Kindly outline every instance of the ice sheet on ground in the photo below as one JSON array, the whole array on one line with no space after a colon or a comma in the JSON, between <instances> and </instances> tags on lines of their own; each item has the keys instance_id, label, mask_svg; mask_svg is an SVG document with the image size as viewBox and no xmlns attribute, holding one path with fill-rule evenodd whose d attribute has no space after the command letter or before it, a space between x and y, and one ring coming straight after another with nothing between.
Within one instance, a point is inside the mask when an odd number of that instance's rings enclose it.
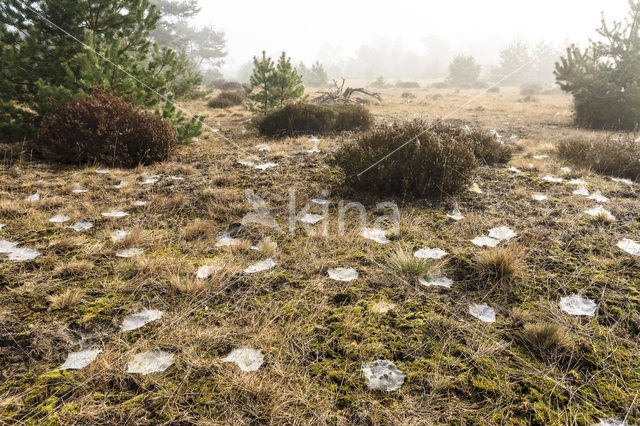
<instances>
[{"instance_id":1,"label":"ice sheet on ground","mask_svg":"<svg viewBox=\"0 0 640 426\"><path fill-rule=\"evenodd\" d=\"M358 272L353 268L332 268L328 270L328 274L330 278L334 280L348 282L357 279L359 276Z\"/></svg>"},{"instance_id":2,"label":"ice sheet on ground","mask_svg":"<svg viewBox=\"0 0 640 426\"><path fill-rule=\"evenodd\" d=\"M238 245L241 241L242 240L226 236L221 236L218 240L215 245L215 247L222 247L233 246Z\"/></svg>"},{"instance_id":3,"label":"ice sheet on ground","mask_svg":"<svg viewBox=\"0 0 640 426\"><path fill-rule=\"evenodd\" d=\"M496 247L500 242L500 240L490 237L484 236L480 236L471 240L472 243L477 246L481 247L485 246L490 247Z\"/></svg>"},{"instance_id":4,"label":"ice sheet on ground","mask_svg":"<svg viewBox=\"0 0 640 426\"><path fill-rule=\"evenodd\" d=\"M153 309L146 309L137 313L128 315L124 319L121 327L122 331L129 331L134 330L140 328L149 323L160 319L164 315L161 311Z\"/></svg>"},{"instance_id":5,"label":"ice sheet on ground","mask_svg":"<svg viewBox=\"0 0 640 426\"><path fill-rule=\"evenodd\" d=\"M128 258L140 255L144 253L144 250L143 250L139 248L132 247L134 248L129 248L118 251L116 254L117 257L126 258Z\"/></svg>"},{"instance_id":6,"label":"ice sheet on ground","mask_svg":"<svg viewBox=\"0 0 640 426\"><path fill-rule=\"evenodd\" d=\"M250 372L258 370L264 361L264 356L260 350L255 349L248 347L241 347L231 351L224 360L226 362L230 362L234 363L244 372Z\"/></svg>"},{"instance_id":7,"label":"ice sheet on ground","mask_svg":"<svg viewBox=\"0 0 640 426\"><path fill-rule=\"evenodd\" d=\"M589 196L590 194L588 190L584 187L579 187L579 188L573 191L573 193L574 195Z\"/></svg>"},{"instance_id":8,"label":"ice sheet on ground","mask_svg":"<svg viewBox=\"0 0 640 426\"><path fill-rule=\"evenodd\" d=\"M518 235L509 228L505 226L500 226L489 230L489 237L502 241L507 241Z\"/></svg>"},{"instance_id":9,"label":"ice sheet on ground","mask_svg":"<svg viewBox=\"0 0 640 426\"><path fill-rule=\"evenodd\" d=\"M219 266L209 265L203 265L198 268L198 269L196 273L196 277L199 279L205 279L209 277L212 273L220 269L220 267Z\"/></svg>"},{"instance_id":10,"label":"ice sheet on ground","mask_svg":"<svg viewBox=\"0 0 640 426\"><path fill-rule=\"evenodd\" d=\"M570 184L575 185L586 185L586 181L580 178L576 179L573 179L567 182Z\"/></svg>"},{"instance_id":11,"label":"ice sheet on ground","mask_svg":"<svg viewBox=\"0 0 640 426\"><path fill-rule=\"evenodd\" d=\"M552 176L547 176L543 177L544 182L545 181L555 183L559 183L563 182L563 179L558 177Z\"/></svg>"},{"instance_id":12,"label":"ice sheet on ground","mask_svg":"<svg viewBox=\"0 0 640 426\"><path fill-rule=\"evenodd\" d=\"M386 235L386 231L382 229L376 228L366 228L366 226L363 230L361 235L365 238L376 242L380 244L387 244L391 242Z\"/></svg>"},{"instance_id":13,"label":"ice sheet on ground","mask_svg":"<svg viewBox=\"0 0 640 426\"><path fill-rule=\"evenodd\" d=\"M259 164L253 167L256 169L264 171L264 170L278 166L277 165L277 163L270 163L272 162L267 163Z\"/></svg>"},{"instance_id":14,"label":"ice sheet on ground","mask_svg":"<svg viewBox=\"0 0 640 426\"><path fill-rule=\"evenodd\" d=\"M596 303L590 299L577 294L572 295L561 298L559 305L561 310L571 315L582 316L594 316L597 309Z\"/></svg>"},{"instance_id":15,"label":"ice sheet on ground","mask_svg":"<svg viewBox=\"0 0 640 426\"><path fill-rule=\"evenodd\" d=\"M112 232L111 237L112 241L116 242L122 240L131 234L131 231L125 230L116 230Z\"/></svg>"},{"instance_id":16,"label":"ice sheet on ground","mask_svg":"<svg viewBox=\"0 0 640 426\"><path fill-rule=\"evenodd\" d=\"M640 256L640 244L632 240L626 238L618 242L617 247L629 254L637 256Z\"/></svg>"},{"instance_id":17,"label":"ice sheet on ground","mask_svg":"<svg viewBox=\"0 0 640 426\"><path fill-rule=\"evenodd\" d=\"M276 266L276 263L271 258L269 259L263 260L251 265L244 270L245 273L250 274L256 273L264 271L271 269Z\"/></svg>"},{"instance_id":18,"label":"ice sheet on ground","mask_svg":"<svg viewBox=\"0 0 640 426\"><path fill-rule=\"evenodd\" d=\"M33 202L39 201L41 198L39 192L37 192L31 195L26 198L26 201Z\"/></svg>"},{"instance_id":19,"label":"ice sheet on ground","mask_svg":"<svg viewBox=\"0 0 640 426\"><path fill-rule=\"evenodd\" d=\"M11 241L7 240L0 240L0 253L9 253L13 251L15 247L17 247L18 243L16 242Z\"/></svg>"},{"instance_id":20,"label":"ice sheet on ground","mask_svg":"<svg viewBox=\"0 0 640 426\"><path fill-rule=\"evenodd\" d=\"M88 222L84 221L86 222L78 222L68 227L69 228L79 232L85 231L90 229L94 226L92 222Z\"/></svg>"},{"instance_id":21,"label":"ice sheet on ground","mask_svg":"<svg viewBox=\"0 0 640 426\"><path fill-rule=\"evenodd\" d=\"M546 195L538 193L534 193L533 192L532 197L535 201L544 201L548 199L548 198Z\"/></svg>"},{"instance_id":22,"label":"ice sheet on ground","mask_svg":"<svg viewBox=\"0 0 640 426\"><path fill-rule=\"evenodd\" d=\"M397 367L394 363L388 360L376 360L370 363L365 363L362 367L368 389L379 390L390 392L399 389L405 381L405 376Z\"/></svg>"},{"instance_id":23,"label":"ice sheet on ground","mask_svg":"<svg viewBox=\"0 0 640 426\"><path fill-rule=\"evenodd\" d=\"M633 185L633 181L629 179L623 178L619 178L611 177L611 180L614 182L619 183L623 183L629 185Z\"/></svg>"},{"instance_id":24,"label":"ice sheet on ground","mask_svg":"<svg viewBox=\"0 0 640 426\"><path fill-rule=\"evenodd\" d=\"M120 218L128 216L130 214L123 211L109 211L107 212L102 212L102 216L104 217L113 218Z\"/></svg>"},{"instance_id":25,"label":"ice sheet on ground","mask_svg":"<svg viewBox=\"0 0 640 426\"><path fill-rule=\"evenodd\" d=\"M459 209L460 208L456 208L450 213L446 216L456 221L459 221L464 219L464 217L461 213Z\"/></svg>"},{"instance_id":26,"label":"ice sheet on ground","mask_svg":"<svg viewBox=\"0 0 640 426\"><path fill-rule=\"evenodd\" d=\"M597 206L597 207L587 210L583 213L586 213L587 215L595 217L603 215L610 220L615 220L615 217L609 211L605 209L601 206Z\"/></svg>"},{"instance_id":27,"label":"ice sheet on ground","mask_svg":"<svg viewBox=\"0 0 640 426\"><path fill-rule=\"evenodd\" d=\"M311 200L313 201L312 202L319 205L325 205L329 203L329 201L325 199L315 198Z\"/></svg>"},{"instance_id":28,"label":"ice sheet on ground","mask_svg":"<svg viewBox=\"0 0 640 426\"><path fill-rule=\"evenodd\" d=\"M589 199L593 200L597 202L603 203L608 201L609 199L602 194L600 190L596 190L594 193L587 197Z\"/></svg>"},{"instance_id":29,"label":"ice sheet on ground","mask_svg":"<svg viewBox=\"0 0 640 426\"><path fill-rule=\"evenodd\" d=\"M238 160L238 163L242 165L249 166L254 166L255 164L254 162L246 160Z\"/></svg>"},{"instance_id":30,"label":"ice sheet on ground","mask_svg":"<svg viewBox=\"0 0 640 426\"><path fill-rule=\"evenodd\" d=\"M439 248L425 248L418 250L414 253L414 257L418 258L427 259L440 259L445 256L447 252Z\"/></svg>"},{"instance_id":31,"label":"ice sheet on ground","mask_svg":"<svg viewBox=\"0 0 640 426\"><path fill-rule=\"evenodd\" d=\"M8 255L9 260L19 261L23 261L35 259L37 257L41 254L38 250L29 248L14 248Z\"/></svg>"},{"instance_id":32,"label":"ice sheet on ground","mask_svg":"<svg viewBox=\"0 0 640 426\"><path fill-rule=\"evenodd\" d=\"M307 214L301 218L300 222L308 224L315 224L324 218L323 217L323 216L315 214Z\"/></svg>"},{"instance_id":33,"label":"ice sheet on ground","mask_svg":"<svg viewBox=\"0 0 640 426\"><path fill-rule=\"evenodd\" d=\"M174 357L172 354L159 350L154 351L144 352L136 355L129 361L127 371L129 373L134 373L146 375L157 372L162 372L174 364Z\"/></svg>"},{"instance_id":34,"label":"ice sheet on ground","mask_svg":"<svg viewBox=\"0 0 640 426\"><path fill-rule=\"evenodd\" d=\"M420 284L427 287L432 286L442 287L447 288L451 288L453 283L452 280L444 276L439 276L431 278L427 281L426 279L422 278L418 279Z\"/></svg>"},{"instance_id":35,"label":"ice sheet on ground","mask_svg":"<svg viewBox=\"0 0 640 426\"><path fill-rule=\"evenodd\" d=\"M56 215L48 220L52 223L63 223L69 221L71 218L67 216L60 214Z\"/></svg>"},{"instance_id":36,"label":"ice sheet on ground","mask_svg":"<svg viewBox=\"0 0 640 426\"><path fill-rule=\"evenodd\" d=\"M96 359L99 354L103 351L99 349L88 349L79 352L75 352L69 353L66 360L63 364L59 369L61 370L76 369L81 369L87 366Z\"/></svg>"},{"instance_id":37,"label":"ice sheet on ground","mask_svg":"<svg viewBox=\"0 0 640 426\"><path fill-rule=\"evenodd\" d=\"M471 304L469 307L469 314L483 322L491 323L495 322L495 313L494 309L485 304Z\"/></svg>"}]
</instances>

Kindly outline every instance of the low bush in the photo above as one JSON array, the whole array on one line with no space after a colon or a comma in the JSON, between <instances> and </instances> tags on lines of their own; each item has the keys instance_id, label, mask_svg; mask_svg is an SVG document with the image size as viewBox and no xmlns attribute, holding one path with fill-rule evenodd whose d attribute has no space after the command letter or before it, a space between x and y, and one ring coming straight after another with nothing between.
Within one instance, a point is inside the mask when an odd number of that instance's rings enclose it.
<instances>
[{"instance_id":1,"label":"low bush","mask_svg":"<svg viewBox=\"0 0 640 426\"><path fill-rule=\"evenodd\" d=\"M238 91L243 90L242 84L238 82L223 79L220 79L212 81L212 82L207 85L215 89L227 91Z\"/></svg>"},{"instance_id":2,"label":"low bush","mask_svg":"<svg viewBox=\"0 0 640 426\"><path fill-rule=\"evenodd\" d=\"M148 164L158 161L163 161L168 158L177 145L176 132L168 121L157 115L135 110L132 105L113 94L105 93L98 93L89 97L81 97L58 106L55 112L46 116L34 142L34 149L46 158L65 163L82 164L98 163L114 167L134 167L140 164Z\"/></svg>"},{"instance_id":3,"label":"low bush","mask_svg":"<svg viewBox=\"0 0 640 426\"><path fill-rule=\"evenodd\" d=\"M227 108L240 105L246 100L246 96L244 92L239 90L234 91L224 91L219 94L208 102L208 106L211 108Z\"/></svg>"},{"instance_id":4,"label":"low bush","mask_svg":"<svg viewBox=\"0 0 640 426\"><path fill-rule=\"evenodd\" d=\"M632 136L611 136L607 137L587 136L575 136L561 141L557 146L557 154L559 158L578 167L589 169L597 173L635 180L640 180L640 145Z\"/></svg>"},{"instance_id":5,"label":"low bush","mask_svg":"<svg viewBox=\"0 0 640 426\"><path fill-rule=\"evenodd\" d=\"M415 99L416 97L416 95L410 92L403 92L401 95L402 98L409 99Z\"/></svg>"},{"instance_id":6,"label":"low bush","mask_svg":"<svg viewBox=\"0 0 640 426\"><path fill-rule=\"evenodd\" d=\"M520 89L520 94L524 96L531 96L539 94L542 92L543 88L539 83L531 82L530 83L526 83L521 86Z\"/></svg>"},{"instance_id":7,"label":"low bush","mask_svg":"<svg viewBox=\"0 0 640 426\"><path fill-rule=\"evenodd\" d=\"M408 89L415 88L420 88L420 84L418 82L412 81L400 81L396 82L395 87L400 88Z\"/></svg>"},{"instance_id":8,"label":"low bush","mask_svg":"<svg viewBox=\"0 0 640 426\"><path fill-rule=\"evenodd\" d=\"M464 140L472 150L479 164L492 166L498 164L506 164L511 160L512 150L509 146L500 142L492 132L477 128L460 127L451 125L447 123L440 122L433 126L432 130L443 133L447 133L460 140Z\"/></svg>"},{"instance_id":9,"label":"low bush","mask_svg":"<svg viewBox=\"0 0 640 426\"><path fill-rule=\"evenodd\" d=\"M334 132L361 130L366 130L370 128L373 122L372 116L366 108L360 105L352 104L320 105L299 103L297 104L289 104L260 118L257 124L260 134L270 137L294 136L304 134L324 134Z\"/></svg>"},{"instance_id":10,"label":"low bush","mask_svg":"<svg viewBox=\"0 0 640 426\"><path fill-rule=\"evenodd\" d=\"M479 138L477 142L472 136L475 133L442 122L430 128L429 123L420 120L416 120L391 126L382 125L363 135L356 141L345 144L334 154L333 163L345 172L345 184L357 191L403 196L412 195L416 197L439 198L459 192L466 187L478 163L473 149L485 139Z\"/></svg>"}]
</instances>

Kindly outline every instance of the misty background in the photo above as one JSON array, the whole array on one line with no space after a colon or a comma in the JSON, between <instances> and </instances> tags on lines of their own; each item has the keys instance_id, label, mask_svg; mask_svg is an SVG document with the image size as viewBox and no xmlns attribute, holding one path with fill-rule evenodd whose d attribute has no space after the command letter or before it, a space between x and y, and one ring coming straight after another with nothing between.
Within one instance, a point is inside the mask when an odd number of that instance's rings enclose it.
<instances>
[{"instance_id":1,"label":"misty background","mask_svg":"<svg viewBox=\"0 0 640 426\"><path fill-rule=\"evenodd\" d=\"M585 45L590 38L595 38L603 11L608 22L623 19L627 11L628 0L588 0L517 2L507 0L428 2L397 0L392 2L372 1L345 1L302 2L291 0L281 0L265 2L215 2L200 0L201 12L188 22L197 27L212 27L225 34L227 54L217 68L225 78L245 81L252 70L252 58L265 50L269 56L276 57L284 50L295 64L302 62L309 66L319 60L331 78L372 79L382 75L385 79L432 79L446 77L450 61L459 54L472 55L482 67L481 79L494 82L497 78L494 68L501 62L500 51L514 43L526 44L531 58L543 51L545 65L540 65L538 81L553 84L552 64L570 43Z\"/></svg>"}]
</instances>

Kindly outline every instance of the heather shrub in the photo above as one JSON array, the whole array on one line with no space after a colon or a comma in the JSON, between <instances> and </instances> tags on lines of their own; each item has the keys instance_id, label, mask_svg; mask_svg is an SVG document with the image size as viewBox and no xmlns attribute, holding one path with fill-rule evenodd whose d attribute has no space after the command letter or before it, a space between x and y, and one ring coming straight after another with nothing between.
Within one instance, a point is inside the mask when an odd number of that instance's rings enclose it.
<instances>
[{"instance_id":1,"label":"heather shrub","mask_svg":"<svg viewBox=\"0 0 640 426\"><path fill-rule=\"evenodd\" d=\"M557 154L559 158L578 167L589 169L597 173L636 180L640 180L640 144L631 136L611 136L607 137L585 136L577 136L562 140L557 146Z\"/></svg>"},{"instance_id":2,"label":"heather shrub","mask_svg":"<svg viewBox=\"0 0 640 426\"><path fill-rule=\"evenodd\" d=\"M416 97L416 95L411 92L403 92L401 95L402 98L409 99L415 99Z\"/></svg>"},{"instance_id":3,"label":"heather shrub","mask_svg":"<svg viewBox=\"0 0 640 426\"><path fill-rule=\"evenodd\" d=\"M234 106L242 105L246 98L245 92L237 90L238 91L224 91L219 94L208 102L208 106L211 108L228 108Z\"/></svg>"},{"instance_id":4,"label":"heather shrub","mask_svg":"<svg viewBox=\"0 0 640 426\"><path fill-rule=\"evenodd\" d=\"M350 104L318 105L303 103L289 104L260 118L257 124L260 133L265 136L274 137L293 136L303 134L319 134L344 131L361 130L366 130L370 128L373 122L373 118L367 109L360 105Z\"/></svg>"},{"instance_id":5,"label":"heather shrub","mask_svg":"<svg viewBox=\"0 0 640 426\"><path fill-rule=\"evenodd\" d=\"M98 163L114 167L134 167L140 164L148 164L158 161L163 161L168 158L177 145L176 131L172 128L171 124L158 115L135 110L132 105L113 94L98 93L89 97L81 97L59 105L55 112L46 115L38 134L34 141L34 149L46 158L65 163L80 164Z\"/></svg>"},{"instance_id":6,"label":"heather shrub","mask_svg":"<svg viewBox=\"0 0 640 426\"><path fill-rule=\"evenodd\" d=\"M478 163L474 154L473 145L463 130L447 124L440 124L428 130L429 124L420 120L390 126L382 125L359 137L357 141L345 144L334 154L333 163L345 172L345 184L357 191L399 196L412 195L416 197L439 198L459 192L467 185ZM371 166L374 166L365 173L359 175Z\"/></svg>"},{"instance_id":7,"label":"heather shrub","mask_svg":"<svg viewBox=\"0 0 640 426\"><path fill-rule=\"evenodd\" d=\"M432 130L443 133L447 133L460 140L464 140L466 144L470 147L479 164L486 165L507 164L511 159L512 153L512 149L508 146L498 141L494 134L484 129L454 126L448 123L439 122L434 125Z\"/></svg>"},{"instance_id":8,"label":"heather shrub","mask_svg":"<svg viewBox=\"0 0 640 426\"><path fill-rule=\"evenodd\" d=\"M409 89L414 88L420 88L420 84L418 82L412 81L400 81L396 82L395 87L400 88Z\"/></svg>"},{"instance_id":9,"label":"heather shrub","mask_svg":"<svg viewBox=\"0 0 640 426\"><path fill-rule=\"evenodd\" d=\"M218 79L210 82L207 86L216 89L226 91L236 91L243 90L243 87L241 83L235 81L231 81L223 79Z\"/></svg>"}]
</instances>

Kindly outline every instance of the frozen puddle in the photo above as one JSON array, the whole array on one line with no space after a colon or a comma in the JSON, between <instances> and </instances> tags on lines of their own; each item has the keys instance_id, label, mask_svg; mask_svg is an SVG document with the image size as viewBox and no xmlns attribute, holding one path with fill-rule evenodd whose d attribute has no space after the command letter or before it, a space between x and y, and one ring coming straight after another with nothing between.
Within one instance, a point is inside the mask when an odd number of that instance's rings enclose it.
<instances>
[{"instance_id":1,"label":"frozen puddle","mask_svg":"<svg viewBox=\"0 0 640 426\"><path fill-rule=\"evenodd\" d=\"M68 221L72 219L71 218L67 216L60 214L49 219L49 222L54 223L63 223Z\"/></svg>"},{"instance_id":2,"label":"frozen puddle","mask_svg":"<svg viewBox=\"0 0 640 426\"><path fill-rule=\"evenodd\" d=\"M481 321L488 323L492 323L496 321L495 313L494 309L485 304L471 304L469 307L469 314Z\"/></svg>"},{"instance_id":3,"label":"frozen puddle","mask_svg":"<svg viewBox=\"0 0 640 426\"><path fill-rule=\"evenodd\" d=\"M131 234L131 232L126 230L115 230L111 235L111 240L115 242L120 241L127 237Z\"/></svg>"},{"instance_id":4,"label":"frozen puddle","mask_svg":"<svg viewBox=\"0 0 640 426\"><path fill-rule=\"evenodd\" d=\"M38 250L34 249L26 248L14 248L8 255L8 260L19 261L23 261L32 260L36 258L41 254Z\"/></svg>"},{"instance_id":5,"label":"frozen puddle","mask_svg":"<svg viewBox=\"0 0 640 426\"><path fill-rule=\"evenodd\" d=\"M138 329L151 322L161 319L163 315L161 311L153 309L151 310L147 309L140 312L126 316L124 319L121 327L122 331L130 331Z\"/></svg>"},{"instance_id":6,"label":"frozen puddle","mask_svg":"<svg viewBox=\"0 0 640 426\"><path fill-rule=\"evenodd\" d=\"M365 238L376 242L380 244L388 244L392 241L387 238L385 230L377 228L364 228L361 235Z\"/></svg>"},{"instance_id":7,"label":"frozen puddle","mask_svg":"<svg viewBox=\"0 0 640 426\"><path fill-rule=\"evenodd\" d=\"M114 218L122 218L128 216L129 214L123 211L109 211L107 212L103 212L102 215L103 217Z\"/></svg>"},{"instance_id":8,"label":"frozen puddle","mask_svg":"<svg viewBox=\"0 0 640 426\"><path fill-rule=\"evenodd\" d=\"M267 259L262 261L261 261L247 267L244 271L245 273L250 274L258 273L264 271L269 270L276 266L276 263L272 260L274 259Z\"/></svg>"},{"instance_id":9,"label":"frozen puddle","mask_svg":"<svg viewBox=\"0 0 640 426\"><path fill-rule=\"evenodd\" d=\"M597 202L602 203L609 201L609 199L602 194L600 190L596 190L594 193L587 197L589 199L593 200Z\"/></svg>"},{"instance_id":10,"label":"frozen puddle","mask_svg":"<svg viewBox=\"0 0 640 426\"><path fill-rule=\"evenodd\" d=\"M618 242L617 247L629 254L636 256L640 256L640 244L632 240L626 238Z\"/></svg>"},{"instance_id":11,"label":"frozen puddle","mask_svg":"<svg viewBox=\"0 0 640 426\"><path fill-rule=\"evenodd\" d=\"M99 354L102 353L102 350L96 349L90 349L77 352L69 353L66 360L63 365L59 368L60 370L81 369L87 366L96 359Z\"/></svg>"},{"instance_id":12,"label":"frozen puddle","mask_svg":"<svg viewBox=\"0 0 640 426\"><path fill-rule=\"evenodd\" d=\"M544 182L545 181L555 183L559 183L563 182L563 179L558 177L552 176L547 176L543 177Z\"/></svg>"},{"instance_id":13,"label":"frozen puddle","mask_svg":"<svg viewBox=\"0 0 640 426\"><path fill-rule=\"evenodd\" d=\"M578 316L594 316L597 309L597 306L594 301L584 297L577 294L572 295L561 298L559 303L560 309L568 314Z\"/></svg>"},{"instance_id":14,"label":"frozen puddle","mask_svg":"<svg viewBox=\"0 0 640 426\"><path fill-rule=\"evenodd\" d=\"M243 347L232 350L223 361L235 363L243 372L250 372L258 370L264 361L264 356L260 350L255 349L248 347Z\"/></svg>"},{"instance_id":15,"label":"frozen puddle","mask_svg":"<svg viewBox=\"0 0 640 426\"><path fill-rule=\"evenodd\" d=\"M584 187L580 187L572 192L575 195L585 196L589 196L590 194L588 190Z\"/></svg>"},{"instance_id":16,"label":"frozen puddle","mask_svg":"<svg viewBox=\"0 0 640 426\"><path fill-rule=\"evenodd\" d=\"M509 228L505 226L501 226L491 229L489 232L489 237L496 239L500 241L508 241L513 238L517 236L517 234Z\"/></svg>"},{"instance_id":17,"label":"frozen puddle","mask_svg":"<svg viewBox=\"0 0 640 426\"><path fill-rule=\"evenodd\" d=\"M544 201L548 199L548 198L546 195L538 193L534 193L533 195L532 193L532 198L536 201Z\"/></svg>"},{"instance_id":18,"label":"frozen puddle","mask_svg":"<svg viewBox=\"0 0 640 426\"><path fill-rule=\"evenodd\" d=\"M487 246L488 247L496 247L500 242L500 240L493 238L485 236L481 236L473 239L470 241L475 245L481 247Z\"/></svg>"},{"instance_id":19,"label":"frozen puddle","mask_svg":"<svg viewBox=\"0 0 640 426\"><path fill-rule=\"evenodd\" d=\"M615 220L615 217L607 210L600 206L585 211L586 214L593 217L603 216L610 220Z\"/></svg>"},{"instance_id":20,"label":"frozen puddle","mask_svg":"<svg viewBox=\"0 0 640 426\"><path fill-rule=\"evenodd\" d=\"M116 254L117 257L124 258L129 258L134 257L140 255L144 253L144 249L137 248L133 247L135 248L130 248L118 251Z\"/></svg>"},{"instance_id":21,"label":"frozen puddle","mask_svg":"<svg viewBox=\"0 0 640 426\"><path fill-rule=\"evenodd\" d=\"M69 228L77 232L80 232L88 230L92 228L94 223L90 222L78 222L68 227Z\"/></svg>"},{"instance_id":22,"label":"frozen puddle","mask_svg":"<svg viewBox=\"0 0 640 426\"><path fill-rule=\"evenodd\" d=\"M129 361L127 371L129 373L135 373L144 375L157 372L162 372L174 364L174 357L172 354L159 350L154 351L144 352L136 355Z\"/></svg>"},{"instance_id":23,"label":"frozen puddle","mask_svg":"<svg viewBox=\"0 0 640 426\"><path fill-rule=\"evenodd\" d=\"M453 283L452 280L444 276L432 277L429 281L428 281L423 278L419 278L419 283L424 286L427 287L433 286L447 288L451 288Z\"/></svg>"},{"instance_id":24,"label":"frozen puddle","mask_svg":"<svg viewBox=\"0 0 640 426\"><path fill-rule=\"evenodd\" d=\"M358 272L353 268L332 268L328 270L328 276L332 279L338 281L348 282L357 279L359 276Z\"/></svg>"},{"instance_id":25,"label":"frozen puddle","mask_svg":"<svg viewBox=\"0 0 640 426\"><path fill-rule=\"evenodd\" d=\"M323 217L323 216L315 214L307 214L301 218L300 222L308 224L315 224L324 218Z\"/></svg>"},{"instance_id":26,"label":"frozen puddle","mask_svg":"<svg viewBox=\"0 0 640 426\"><path fill-rule=\"evenodd\" d=\"M368 389L390 392L397 390L402 386L405 380L405 376L397 367L393 362L386 360L376 360L370 363L365 363L362 367Z\"/></svg>"},{"instance_id":27,"label":"frozen puddle","mask_svg":"<svg viewBox=\"0 0 640 426\"><path fill-rule=\"evenodd\" d=\"M447 255L447 252L439 248L424 248L419 250L414 253L414 257L424 259L440 259L446 255Z\"/></svg>"}]
</instances>

